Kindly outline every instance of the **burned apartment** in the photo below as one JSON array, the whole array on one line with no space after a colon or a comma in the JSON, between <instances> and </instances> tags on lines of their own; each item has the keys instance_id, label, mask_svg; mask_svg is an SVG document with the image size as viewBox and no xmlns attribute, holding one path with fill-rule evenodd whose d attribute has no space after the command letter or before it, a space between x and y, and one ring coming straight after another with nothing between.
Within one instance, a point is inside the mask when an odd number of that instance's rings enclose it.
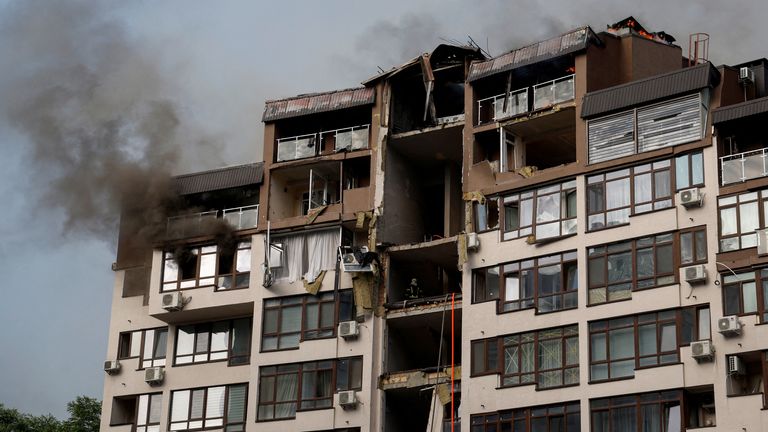
<instances>
[{"instance_id":1,"label":"burned apartment","mask_svg":"<svg viewBox=\"0 0 768 432\"><path fill-rule=\"evenodd\" d=\"M651 31L630 17L596 31L586 26L493 57L476 46L443 45L366 80L359 87L266 101L263 162L174 177L174 202L145 242L125 216L120 236L105 379L102 430L143 432L188 430L348 432L451 431L624 431L765 430L768 426L768 214L768 142L761 132L768 115L768 60L761 58L734 65L715 65L708 57L709 35L695 34L677 41L665 31Z\"/></svg>"}]
</instances>

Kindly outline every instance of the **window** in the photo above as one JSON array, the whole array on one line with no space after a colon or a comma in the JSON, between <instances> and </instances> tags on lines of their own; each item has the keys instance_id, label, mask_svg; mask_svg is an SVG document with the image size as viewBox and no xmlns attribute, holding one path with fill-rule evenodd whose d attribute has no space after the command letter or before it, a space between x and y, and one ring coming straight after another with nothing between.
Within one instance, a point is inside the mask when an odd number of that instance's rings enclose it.
<instances>
[{"instance_id":1,"label":"window","mask_svg":"<svg viewBox=\"0 0 768 432\"><path fill-rule=\"evenodd\" d=\"M215 290L226 290L240 288L247 288L249 284L251 260L251 245L250 241L237 242L233 249L224 248L214 245L179 249L174 252L164 252L164 262L162 292L208 286L213 286Z\"/></svg>"},{"instance_id":2,"label":"window","mask_svg":"<svg viewBox=\"0 0 768 432\"><path fill-rule=\"evenodd\" d=\"M720 252L727 252L757 246L757 237L755 230L765 228L765 212L768 207L768 190L764 190L718 198Z\"/></svg>"},{"instance_id":3,"label":"window","mask_svg":"<svg viewBox=\"0 0 768 432\"><path fill-rule=\"evenodd\" d=\"M274 366L264 366L260 368L259 384L258 421L294 418L297 411L332 408L334 391L351 390L362 390L362 357L350 358L309 362ZM334 387L334 373L336 378Z\"/></svg>"},{"instance_id":4,"label":"window","mask_svg":"<svg viewBox=\"0 0 768 432\"><path fill-rule=\"evenodd\" d=\"M727 396L737 396L763 393L763 378L766 365L766 354L762 351L754 351L750 352L744 352L737 355L726 355L726 361L728 365L735 364L738 368L738 372L733 372L729 371L726 376L726 388ZM765 395L764 397L764 407L765 405Z\"/></svg>"},{"instance_id":5,"label":"window","mask_svg":"<svg viewBox=\"0 0 768 432\"><path fill-rule=\"evenodd\" d=\"M473 274L473 299L475 303L498 300L498 312L502 313L536 307L537 313L543 313L576 308L578 303L577 292L578 284L576 251L504 264L499 266L475 270Z\"/></svg>"},{"instance_id":6,"label":"window","mask_svg":"<svg viewBox=\"0 0 768 432\"><path fill-rule=\"evenodd\" d=\"M699 140L704 136L708 98L706 93L686 96L588 121L588 162L592 164ZM635 140L635 128L637 132L637 140Z\"/></svg>"},{"instance_id":7,"label":"window","mask_svg":"<svg viewBox=\"0 0 768 432\"><path fill-rule=\"evenodd\" d=\"M148 394L125 396L118 396L113 398L110 417L110 426L129 425L133 426L132 430L136 432L160 432L160 419L162 408L162 393Z\"/></svg>"},{"instance_id":8,"label":"window","mask_svg":"<svg viewBox=\"0 0 768 432\"><path fill-rule=\"evenodd\" d=\"M250 360L250 349L252 322L250 317L239 319L192 325L178 326L176 340L176 351L174 361L175 365L228 360L230 366L248 364Z\"/></svg>"},{"instance_id":9,"label":"window","mask_svg":"<svg viewBox=\"0 0 768 432\"><path fill-rule=\"evenodd\" d=\"M764 269L752 272L733 274L723 274L723 307L725 315L743 315L756 314L760 317L760 322L764 323L768 322L768 269Z\"/></svg>"},{"instance_id":10,"label":"window","mask_svg":"<svg viewBox=\"0 0 768 432\"><path fill-rule=\"evenodd\" d=\"M534 190L510 195L503 197L504 213L503 211L504 226L503 241L533 235L538 240L554 238L577 233L576 218L576 184L575 179L564 183L548 186Z\"/></svg>"},{"instance_id":11,"label":"window","mask_svg":"<svg viewBox=\"0 0 768 432\"><path fill-rule=\"evenodd\" d=\"M501 387L536 384L538 390L579 384L578 349L578 327L574 326L562 327L504 336L472 342L472 362L471 369L473 375L501 374Z\"/></svg>"},{"instance_id":12,"label":"window","mask_svg":"<svg viewBox=\"0 0 768 432\"><path fill-rule=\"evenodd\" d=\"M683 415L681 408L683 397L682 392L678 390L649 393L591 400L590 404L591 424L591 432L634 432L655 431L678 432L683 431Z\"/></svg>"},{"instance_id":13,"label":"window","mask_svg":"<svg viewBox=\"0 0 768 432\"><path fill-rule=\"evenodd\" d=\"M471 418L470 432L494 432L498 431L533 432L580 432L580 405L577 401L572 403L500 411L488 414L474 415Z\"/></svg>"},{"instance_id":14,"label":"window","mask_svg":"<svg viewBox=\"0 0 768 432\"><path fill-rule=\"evenodd\" d=\"M675 170L676 190L686 189L698 186L703 186L704 182L703 153L700 151L690 153L681 155L675 158Z\"/></svg>"},{"instance_id":15,"label":"window","mask_svg":"<svg viewBox=\"0 0 768 432\"><path fill-rule=\"evenodd\" d=\"M498 229L499 227L499 219L498 198L488 198L482 203L478 202L474 204L475 216L475 223L476 231L479 232Z\"/></svg>"},{"instance_id":16,"label":"window","mask_svg":"<svg viewBox=\"0 0 768 432\"><path fill-rule=\"evenodd\" d=\"M276 280L293 283L302 278L310 283L314 282L322 270L333 270L336 264L337 250L341 243L341 236L339 228L314 232L290 235L272 239L272 245L282 244L281 253L273 253L270 257L270 263ZM281 259L271 259L275 257Z\"/></svg>"},{"instance_id":17,"label":"window","mask_svg":"<svg viewBox=\"0 0 768 432\"><path fill-rule=\"evenodd\" d=\"M706 231L706 227L699 227L692 230L686 231L680 233L680 262L682 266L703 263L707 261Z\"/></svg>"},{"instance_id":18,"label":"window","mask_svg":"<svg viewBox=\"0 0 768 432\"><path fill-rule=\"evenodd\" d=\"M119 337L118 359L124 359L140 357L139 369L158 366L165 366L167 336L168 328L157 328L121 333Z\"/></svg>"},{"instance_id":19,"label":"window","mask_svg":"<svg viewBox=\"0 0 768 432\"><path fill-rule=\"evenodd\" d=\"M170 431L183 431L207 429L215 429L236 432L245 430L247 393L248 385L244 384L231 385L173 391L171 395Z\"/></svg>"},{"instance_id":20,"label":"window","mask_svg":"<svg viewBox=\"0 0 768 432\"><path fill-rule=\"evenodd\" d=\"M671 164L669 159L587 177L587 186L588 231L592 231L629 223L629 215L645 213L672 207L672 201Z\"/></svg>"},{"instance_id":21,"label":"window","mask_svg":"<svg viewBox=\"0 0 768 432\"><path fill-rule=\"evenodd\" d=\"M656 312L589 323L590 333L590 380L594 382L630 377L634 377L634 369L675 363L679 362L679 346L698 340L709 338L710 315L708 306L701 306L682 309ZM678 340L679 332L682 340Z\"/></svg>"},{"instance_id":22,"label":"window","mask_svg":"<svg viewBox=\"0 0 768 432\"><path fill-rule=\"evenodd\" d=\"M669 233L617 243L588 248L588 270L589 304L597 304L631 298L631 291L655 287L675 283L677 278L674 254L674 233Z\"/></svg>"},{"instance_id":23,"label":"window","mask_svg":"<svg viewBox=\"0 0 768 432\"><path fill-rule=\"evenodd\" d=\"M307 295L266 299L264 304L261 351L270 351L297 348L301 341L335 337L337 324L342 321L349 321L354 319L353 294L351 290L342 290L337 292L323 292L316 295Z\"/></svg>"}]
</instances>

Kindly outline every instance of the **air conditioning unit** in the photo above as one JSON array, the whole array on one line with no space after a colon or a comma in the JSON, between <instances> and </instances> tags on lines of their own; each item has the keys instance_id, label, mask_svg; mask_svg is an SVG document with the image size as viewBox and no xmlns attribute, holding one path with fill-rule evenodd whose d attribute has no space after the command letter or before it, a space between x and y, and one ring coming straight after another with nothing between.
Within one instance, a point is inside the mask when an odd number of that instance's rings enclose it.
<instances>
[{"instance_id":1,"label":"air conditioning unit","mask_svg":"<svg viewBox=\"0 0 768 432\"><path fill-rule=\"evenodd\" d=\"M743 362L741 358L736 355L728 356L728 375L744 375L746 371L745 372L745 367Z\"/></svg>"},{"instance_id":2,"label":"air conditioning unit","mask_svg":"<svg viewBox=\"0 0 768 432\"><path fill-rule=\"evenodd\" d=\"M178 311L182 309L184 305L183 298L181 292L170 292L162 295L162 307L167 311Z\"/></svg>"},{"instance_id":3,"label":"air conditioning unit","mask_svg":"<svg viewBox=\"0 0 768 432\"><path fill-rule=\"evenodd\" d=\"M703 200L703 196L699 188L690 188L678 192L678 202L687 208L701 206Z\"/></svg>"},{"instance_id":4,"label":"air conditioning unit","mask_svg":"<svg viewBox=\"0 0 768 432\"><path fill-rule=\"evenodd\" d=\"M104 362L104 370L107 374L111 375L116 374L120 371L120 364L118 360L109 360Z\"/></svg>"},{"instance_id":5,"label":"air conditioning unit","mask_svg":"<svg viewBox=\"0 0 768 432\"><path fill-rule=\"evenodd\" d=\"M473 232L474 233L471 233L467 234L467 249L470 250L475 250L479 249L480 245L478 234Z\"/></svg>"},{"instance_id":6,"label":"air conditioning unit","mask_svg":"<svg viewBox=\"0 0 768 432\"><path fill-rule=\"evenodd\" d=\"M161 384L164 379L164 367L150 367L145 370L145 382L151 385Z\"/></svg>"},{"instance_id":7,"label":"air conditioning unit","mask_svg":"<svg viewBox=\"0 0 768 432\"><path fill-rule=\"evenodd\" d=\"M754 75L754 71L752 70L748 67L741 67L739 71L739 80L742 81L754 82L755 78Z\"/></svg>"},{"instance_id":8,"label":"air conditioning unit","mask_svg":"<svg viewBox=\"0 0 768 432\"><path fill-rule=\"evenodd\" d=\"M768 255L768 229L756 229L757 245L757 252L759 256Z\"/></svg>"},{"instance_id":9,"label":"air conditioning unit","mask_svg":"<svg viewBox=\"0 0 768 432\"><path fill-rule=\"evenodd\" d=\"M691 342L691 356L698 361L702 361L709 360L713 359L715 350L710 340L703 340L699 341Z\"/></svg>"},{"instance_id":10,"label":"air conditioning unit","mask_svg":"<svg viewBox=\"0 0 768 432\"><path fill-rule=\"evenodd\" d=\"M737 316L733 315L727 316L718 319L718 331L723 335L727 337L732 336L737 336L741 334L741 324L739 321Z\"/></svg>"},{"instance_id":11,"label":"air conditioning unit","mask_svg":"<svg viewBox=\"0 0 768 432\"><path fill-rule=\"evenodd\" d=\"M689 266L683 269L684 280L690 284L705 282L707 278L706 267L702 264L697 265Z\"/></svg>"},{"instance_id":12,"label":"air conditioning unit","mask_svg":"<svg viewBox=\"0 0 768 432\"><path fill-rule=\"evenodd\" d=\"M343 408L353 408L357 406L358 402L357 398L356 391L352 390L347 391L343 391L339 392L339 405Z\"/></svg>"},{"instance_id":13,"label":"air conditioning unit","mask_svg":"<svg viewBox=\"0 0 768 432\"><path fill-rule=\"evenodd\" d=\"M353 338L359 336L359 329L357 321L344 321L339 323L338 328L338 335L343 338L347 339L348 338Z\"/></svg>"},{"instance_id":14,"label":"air conditioning unit","mask_svg":"<svg viewBox=\"0 0 768 432\"><path fill-rule=\"evenodd\" d=\"M341 257L341 262L343 271L348 272L372 272L373 270L371 263L377 261L379 256L374 252L370 252L366 246L355 248L348 246L339 246L339 254Z\"/></svg>"}]
</instances>

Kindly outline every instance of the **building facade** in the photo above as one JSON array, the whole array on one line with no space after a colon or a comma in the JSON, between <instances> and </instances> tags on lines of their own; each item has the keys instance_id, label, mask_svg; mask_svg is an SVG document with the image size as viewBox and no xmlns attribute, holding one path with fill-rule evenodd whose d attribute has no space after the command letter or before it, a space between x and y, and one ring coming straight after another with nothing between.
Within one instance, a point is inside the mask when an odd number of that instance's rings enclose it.
<instances>
[{"instance_id":1,"label":"building facade","mask_svg":"<svg viewBox=\"0 0 768 432\"><path fill-rule=\"evenodd\" d=\"M124 221L118 253L101 429L120 431L211 430L234 431L591 431L768 430L768 329L768 167L760 125L768 116L768 61L761 59L734 66L716 66L697 54L685 56L670 34L647 31L630 16L598 33L586 26L490 59L480 48L444 45L364 82L362 87L267 101L264 113L264 162L177 177L172 187L181 200L148 245L134 240Z\"/></svg>"}]
</instances>

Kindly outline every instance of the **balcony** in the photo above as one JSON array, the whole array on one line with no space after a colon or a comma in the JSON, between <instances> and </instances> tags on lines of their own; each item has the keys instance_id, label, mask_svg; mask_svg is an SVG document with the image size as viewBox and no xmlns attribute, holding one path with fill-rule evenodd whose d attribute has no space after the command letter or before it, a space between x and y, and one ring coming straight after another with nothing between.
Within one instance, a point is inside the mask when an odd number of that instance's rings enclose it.
<instances>
[{"instance_id":1,"label":"balcony","mask_svg":"<svg viewBox=\"0 0 768 432\"><path fill-rule=\"evenodd\" d=\"M730 184L768 176L768 165L766 162L767 153L768 149L764 148L761 149L720 157L721 173L721 185L724 186Z\"/></svg>"},{"instance_id":2,"label":"balcony","mask_svg":"<svg viewBox=\"0 0 768 432\"><path fill-rule=\"evenodd\" d=\"M207 225L218 219L223 219L236 230L255 228L258 220L258 205L251 205L242 207L208 211L185 215L168 217L166 233L168 239L178 239L200 235L204 234Z\"/></svg>"},{"instance_id":3,"label":"balcony","mask_svg":"<svg viewBox=\"0 0 768 432\"><path fill-rule=\"evenodd\" d=\"M505 95L504 93L477 101L477 125L499 120L542 109L574 99L574 75L572 74L532 86L512 91L509 96L505 110L503 104Z\"/></svg>"},{"instance_id":4,"label":"balcony","mask_svg":"<svg viewBox=\"0 0 768 432\"><path fill-rule=\"evenodd\" d=\"M282 162L308 158L317 156L325 149L332 150L336 152L345 150L350 151L358 150L368 148L369 142L369 131L370 125L362 125L289 137L277 139L277 162Z\"/></svg>"}]
</instances>

